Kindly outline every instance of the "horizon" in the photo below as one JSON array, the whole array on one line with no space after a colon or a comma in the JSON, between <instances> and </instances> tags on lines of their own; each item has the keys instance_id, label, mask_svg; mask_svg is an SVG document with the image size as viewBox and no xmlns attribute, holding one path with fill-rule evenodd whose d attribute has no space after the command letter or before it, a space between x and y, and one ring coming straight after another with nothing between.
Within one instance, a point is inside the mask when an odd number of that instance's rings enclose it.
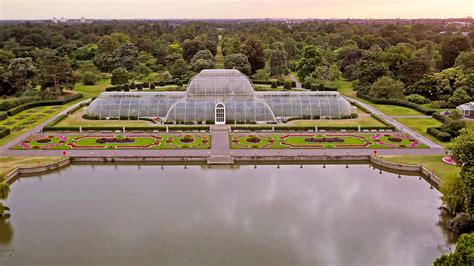
<instances>
[{"instance_id":1,"label":"horizon","mask_svg":"<svg viewBox=\"0 0 474 266\"><path fill-rule=\"evenodd\" d=\"M313 1L307 0L260 0L256 1L246 0L179 0L175 1L165 0L140 0L132 3L122 0L81 1L69 0L1 0L0 5L0 20L47 20L55 17L59 18L76 19L84 18L99 20L150 19L184 19L195 20L210 19L214 20L229 19L379 19L438 19L467 18L473 15L474 9L473 1L465 0L391 0L380 3L375 0L317 0Z\"/></svg>"}]
</instances>

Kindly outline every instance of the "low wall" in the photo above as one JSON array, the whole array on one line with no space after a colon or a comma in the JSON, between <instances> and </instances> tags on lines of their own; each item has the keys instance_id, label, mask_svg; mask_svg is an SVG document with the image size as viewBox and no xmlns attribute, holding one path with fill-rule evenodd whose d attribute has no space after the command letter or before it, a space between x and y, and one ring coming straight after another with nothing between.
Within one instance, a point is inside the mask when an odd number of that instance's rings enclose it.
<instances>
[{"instance_id":1,"label":"low wall","mask_svg":"<svg viewBox=\"0 0 474 266\"><path fill-rule=\"evenodd\" d=\"M19 167L15 169L5 176L5 180L8 184L12 184L15 179L16 179L18 175L23 174L29 174L40 173L60 168L69 165L71 161L70 158L66 158L57 162L45 165L43 165L32 167Z\"/></svg>"},{"instance_id":2,"label":"low wall","mask_svg":"<svg viewBox=\"0 0 474 266\"><path fill-rule=\"evenodd\" d=\"M316 156L234 156L234 162L243 164L260 163L269 163L273 164L281 162L305 163L312 162L322 163L327 162L328 164L342 162L340 163L369 162L380 167L398 171L408 172L416 174L421 174L438 187L442 184L442 180L422 165L407 165L388 162L371 155L320 155ZM93 156L73 156L51 164L34 167L21 167L17 168L8 174L5 178L7 183L11 184L19 174L31 174L44 172L56 169L68 165L73 162L78 163L135 163L139 162L150 163L166 163L189 164L207 164L208 160L207 156L134 156L107 157Z\"/></svg>"}]
</instances>

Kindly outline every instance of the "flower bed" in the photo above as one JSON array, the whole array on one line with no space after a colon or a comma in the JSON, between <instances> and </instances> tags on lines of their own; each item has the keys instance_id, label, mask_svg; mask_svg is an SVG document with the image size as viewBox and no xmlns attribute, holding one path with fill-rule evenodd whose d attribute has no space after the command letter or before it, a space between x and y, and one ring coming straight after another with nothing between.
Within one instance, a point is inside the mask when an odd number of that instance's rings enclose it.
<instances>
[{"instance_id":1,"label":"flower bed","mask_svg":"<svg viewBox=\"0 0 474 266\"><path fill-rule=\"evenodd\" d=\"M267 148L329 148L426 148L426 146L404 133L389 133L385 134L375 133L358 133L354 134L348 133L303 134L268 134L262 133L260 134L232 134L230 140L232 149Z\"/></svg>"},{"instance_id":2,"label":"flower bed","mask_svg":"<svg viewBox=\"0 0 474 266\"><path fill-rule=\"evenodd\" d=\"M150 134L126 134L122 135L108 134L90 134L58 135L47 135L42 134L32 136L24 140L20 143L11 149L25 150L36 149L45 150L92 149L180 149L184 148L197 149L206 149L210 148L210 134L204 134L187 135L179 134L164 134L160 135Z\"/></svg>"}]
</instances>

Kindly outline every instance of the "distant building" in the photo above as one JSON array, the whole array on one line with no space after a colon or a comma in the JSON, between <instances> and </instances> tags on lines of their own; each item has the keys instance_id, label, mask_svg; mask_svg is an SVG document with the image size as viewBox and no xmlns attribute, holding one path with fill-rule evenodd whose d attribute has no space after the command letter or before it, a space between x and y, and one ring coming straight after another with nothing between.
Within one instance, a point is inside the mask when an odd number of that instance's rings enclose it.
<instances>
[{"instance_id":1,"label":"distant building","mask_svg":"<svg viewBox=\"0 0 474 266\"><path fill-rule=\"evenodd\" d=\"M55 17L53 17L52 20L53 23L58 23L58 19Z\"/></svg>"},{"instance_id":2,"label":"distant building","mask_svg":"<svg viewBox=\"0 0 474 266\"><path fill-rule=\"evenodd\" d=\"M85 17L81 17L81 18L80 22L83 23L87 22L86 21Z\"/></svg>"},{"instance_id":3,"label":"distant building","mask_svg":"<svg viewBox=\"0 0 474 266\"><path fill-rule=\"evenodd\" d=\"M66 22L66 19L63 17L61 17L61 22L64 23Z\"/></svg>"},{"instance_id":4,"label":"distant building","mask_svg":"<svg viewBox=\"0 0 474 266\"><path fill-rule=\"evenodd\" d=\"M464 116L462 117L470 118L474 118L474 102L470 102L459 106L456 109Z\"/></svg>"}]
</instances>

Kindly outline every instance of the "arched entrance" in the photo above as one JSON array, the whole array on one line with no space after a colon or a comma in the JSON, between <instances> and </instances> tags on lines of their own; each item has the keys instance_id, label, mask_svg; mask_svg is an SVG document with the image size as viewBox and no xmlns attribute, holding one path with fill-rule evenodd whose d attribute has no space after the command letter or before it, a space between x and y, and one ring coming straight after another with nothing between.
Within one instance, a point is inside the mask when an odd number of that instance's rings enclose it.
<instances>
[{"instance_id":1,"label":"arched entrance","mask_svg":"<svg viewBox=\"0 0 474 266\"><path fill-rule=\"evenodd\" d=\"M217 103L215 107L215 124L218 125L225 125L226 118L225 115L225 105L222 103Z\"/></svg>"}]
</instances>

